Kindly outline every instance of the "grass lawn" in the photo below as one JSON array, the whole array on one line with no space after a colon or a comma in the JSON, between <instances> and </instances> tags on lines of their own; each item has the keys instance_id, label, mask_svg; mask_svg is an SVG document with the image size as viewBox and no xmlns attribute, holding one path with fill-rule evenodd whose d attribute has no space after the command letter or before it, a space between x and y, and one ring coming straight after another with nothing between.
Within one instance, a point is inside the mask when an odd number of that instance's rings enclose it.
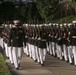
<instances>
[{"instance_id":1,"label":"grass lawn","mask_svg":"<svg viewBox=\"0 0 76 75\"><path fill-rule=\"evenodd\" d=\"M11 74L7 66L1 53L0 54L0 75L11 75Z\"/></svg>"}]
</instances>

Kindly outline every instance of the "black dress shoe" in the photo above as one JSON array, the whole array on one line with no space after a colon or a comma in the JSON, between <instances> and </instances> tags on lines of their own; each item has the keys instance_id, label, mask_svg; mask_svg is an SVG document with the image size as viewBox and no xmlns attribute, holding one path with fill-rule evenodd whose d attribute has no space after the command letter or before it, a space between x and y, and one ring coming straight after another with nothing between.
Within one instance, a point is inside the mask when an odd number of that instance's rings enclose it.
<instances>
[{"instance_id":1,"label":"black dress shoe","mask_svg":"<svg viewBox=\"0 0 76 75\"><path fill-rule=\"evenodd\" d=\"M29 55L26 56L29 57Z\"/></svg>"},{"instance_id":2,"label":"black dress shoe","mask_svg":"<svg viewBox=\"0 0 76 75\"><path fill-rule=\"evenodd\" d=\"M17 65L20 67L20 64Z\"/></svg>"},{"instance_id":3,"label":"black dress shoe","mask_svg":"<svg viewBox=\"0 0 76 75\"><path fill-rule=\"evenodd\" d=\"M17 67L16 70L19 70L19 67Z\"/></svg>"},{"instance_id":4,"label":"black dress shoe","mask_svg":"<svg viewBox=\"0 0 76 75\"><path fill-rule=\"evenodd\" d=\"M42 64L40 65L44 66L44 64Z\"/></svg>"},{"instance_id":5,"label":"black dress shoe","mask_svg":"<svg viewBox=\"0 0 76 75\"><path fill-rule=\"evenodd\" d=\"M5 58L9 59L9 57L7 57Z\"/></svg>"},{"instance_id":6,"label":"black dress shoe","mask_svg":"<svg viewBox=\"0 0 76 75\"><path fill-rule=\"evenodd\" d=\"M36 62L38 60L33 60Z\"/></svg>"},{"instance_id":7,"label":"black dress shoe","mask_svg":"<svg viewBox=\"0 0 76 75\"><path fill-rule=\"evenodd\" d=\"M69 61L70 60L65 61L68 63Z\"/></svg>"},{"instance_id":8,"label":"black dress shoe","mask_svg":"<svg viewBox=\"0 0 76 75\"><path fill-rule=\"evenodd\" d=\"M11 63L11 65L14 65L14 63Z\"/></svg>"},{"instance_id":9,"label":"black dress shoe","mask_svg":"<svg viewBox=\"0 0 76 75\"><path fill-rule=\"evenodd\" d=\"M40 62L37 63L42 64Z\"/></svg>"},{"instance_id":10,"label":"black dress shoe","mask_svg":"<svg viewBox=\"0 0 76 75\"><path fill-rule=\"evenodd\" d=\"M74 65L74 63L70 63L70 65Z\"/></svg>"},{"instance_id":11,"label":"black dress shoe","mask_svg":"<svg viewBox=\"0 0 76 75\"><path fill-rule=\"evenodd\" d=\"M50 55L50 53L48 51L47 53Z\"/></svg>"}]
</instances>

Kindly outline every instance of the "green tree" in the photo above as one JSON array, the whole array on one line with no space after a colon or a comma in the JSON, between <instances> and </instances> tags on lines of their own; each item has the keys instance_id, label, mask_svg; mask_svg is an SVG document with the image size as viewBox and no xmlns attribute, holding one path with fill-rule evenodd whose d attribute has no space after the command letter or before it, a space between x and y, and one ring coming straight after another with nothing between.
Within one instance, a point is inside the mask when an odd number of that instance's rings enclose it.
<instances>
[{"instance_id":1,"label":"green tree","mask_svg":"<svg viewBox=\"0 0 76 75\"><path fill-rule=\"evenodd\" d=\"M0 5L0 19L3 20L12 20L15 12L15 8L14 3L10 2L2 2Z\"/></svg>"},{"instance_id":2,"label":"green tree","mask_svg":"<svg viewBox=\"0 0 76 75\"><path fill-rule=\"evenodd\" d=\"M75 10L75 16L76 14L76 0L72 0L69 2L71 2L73 7Z\"/></svg>"},{"instance_id":3,"label":"green tree","mask_svg":"<svg viewBox=\"0 0 76 75\"><path fill-rule=\"evenodd\" d=\"M43 16L41 17L45 19L45 22L48 22L52 20L52 19L56 19L55 15L57 15L56 12L57 14L58 1L59 0L36 0L34 1L38 4L37 5L40 15Z\"/></svg>"},{"instance_id":4,"label":"green tree","mask_svg":"<svg viewBox=\"0 0 76 75\"><path fill-rule=\"evenodd\" d=\"M41 21L42 19L36 6L36 3L34 2L28 2L30 3L26 3L25 6L22 7L21 14L24 15L22 16L26 18L26 21L30 21L32 24L32 22L36 22L37 20Z\"/></svg>"}]
</instances>

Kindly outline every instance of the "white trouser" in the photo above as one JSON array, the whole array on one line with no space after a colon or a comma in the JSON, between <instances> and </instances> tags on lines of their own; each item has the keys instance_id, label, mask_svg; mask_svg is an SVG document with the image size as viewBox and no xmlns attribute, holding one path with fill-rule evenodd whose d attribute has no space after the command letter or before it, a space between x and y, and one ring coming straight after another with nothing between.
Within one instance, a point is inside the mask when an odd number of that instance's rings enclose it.
<instances>
[{"instance_id":1,"label":"white trouser","mask_svg":"<svg viewBox=\"0 0 76 75\"><path fill-rule=\"evenodd\" d=\"M32 52L33 54L32 49L33 45L31 43L30 46L30 57L33 58Z\"/></svg>"},{"instance_id":2,"label":"white trouser","mask_svg":"<svg viewBox=\"0 0 76 75\"><path fill-rule=\"evenodd\" d=\"M43 60L44 62L46 57L47 51L46 49L45 49L43 49Z\"/></svg>"},{"instance_id":3,"label":"white trouser","mask_svg":"<svg viewBox=\"0 0 76 75\"><path fill-rule=\"evenodd\" d=\"M25 44L27 45L23 48L24 54L25 52L28 56L29 54L28 47L28 43Z\"/></svg>"},{"instance_id":4,"label":"white trouser","mask_svg":"<svg viewBox=\"0 0 76 75\"><path fill-rule=\"evenodd\" d=\"M28 56L29 54L29 50L28 43L26 43L27 51L26 52Z\"/></svg>"},{"instance_id":5,"label":"white trouser","mask_svg":"<svg viewBox=\"0 0 76 75\"><path fill-rule=\"evenodd\" d=\"M74 62L72 61L73 55L72 50L72 46L68 46L67 49L68 47L68 53L69 63L70 63Z\"/></svg>"},{"instance_id":6,"label":"white trouser","mask_svg":"<svg viewBox=\"0 0 76 75\"><path fill-rule=\"evenodd\" d=\"M47 50L48 54L49 53L49 49L48 42L46 42Z\"/></svg>"},{"instance_id":7,"label":"white trouser","mask_svg":"<svg viewBox=\"0 0 76 75\"><path fill-rule=\"evenodd\" d=\"M32 51L31 47L32 47L30 43L29 45L29 54L31 59L32 55Z\"/></svg>"},{"instance_id":8,"label":"white trouser","mask_svg":"<svg viewBox=\"0 0 76 75\"><path fill-rule=\"evenodd\" d=\"M27 47L24 46L23 48L23 52L27 54Z\"/></svg>"},{"instance_id":9,"label":"white trouser","mask_svg":"<svg viewBox=\"0 0 76 75\"><path fill-rule=\"evenodd\" d=\"M76 65L76 46L74 46L72 47L73 51L74 61L74 65Z\"/></svg>"},{"instance_id":10,"label":"white trouser","mask_svg":"<svg viewBox=\"0 0 76 75\"><path fill-rule=\"evenodd\" d=\"M62 49L60 45L58 45L58 50L59 58L62 59L63 59L62 56Z\"/></svg>"},{"instance_id":11,"label":"white trouser","mask_svg":"<svg viewBox=\"0 0 76 75\"><path fill-rule=\"evenodd\" d=\"M44 60L45 62L46 53L46 49L38 48L39 50L39 55L41 64L43 64Z\"/></svg>"},{"instance_id":12,"label":"white trouser","mask_svg":"<svg viewBox=\"0 0 76 75\"><path fill-rule=\"evenodd\" d=\"M6 57L9 57L9 55L7 43L4 42L5 51Z\"/></svg>"},{"instance_id":13,"label":"white trouser","mask_svg":"<svg viewBox=\"0 0 76 75\"><path fill-rule=\"evenodd\" d=\"M63 44L63 53L65 61L68 61L68 52L67 48L65 44Z\"/></svg>"},{"instance_id":14,"label":"white trouser","mask_svg":"<svg viewBox=\"0 0 76 75\"><path fill-rule=\"evenodd\" d=\"M34 47L31 43L31 51L32 57L34 60Z\"/></svg>"},{"instance_id":15,"label":"white trouser","mask_svg":"<svg viewBox=\"0 0 76 75\"><path fill-rule=\"evenodd\" d=\"M23 52L26 53L26 47L24 43L23 44Z\"/></svg>"},{"instance_id":16,"label":"white trouser","mask_svg":"<svg viewBox=\"0 0 76 75\"><path fill-rule=\"evenodd\" d=\"M29 43L26 43L28 55L29 55Z\"/></svg>"},{"instance_id":17,"label":"white trouser","mask_svg":"<svg viewBox=\"0 0 76 75\"><path fill-rule=\"evenodd\" d=\"M56 54L59 59L59 53L58 44L56 42Z\"/></svg>"},{"instance_id":18,"label":"white trouser","mask_svg":"<svg viewBox=\"0 0 76 75\"><path fill-rule=\"evenodd\" d=\"M52 44L53 43L49 42L49 50L51 51L49 51L51 55L53 54L52 51Z\"/></svg>"},{"instance_id":19,"label":"white trouser","mask_svg":"<svg viewBox=\"0 0 76 75\"><path fill-rule=\"evenodd\" d=\"M4 48L3 43L3 38L0 38L0 45L3 49Z\"/></svg>"},{"instance_id":20,"label":"white trouser","mask_svg":"<svg viewBox=\"0 0 76 75\"><path fill-rule=\"evenodd\" d=\"M29 55L30 57L30 44L28 42L28 47Z\"/></svg>"},{"instance_id":21,"label":"white trouser","mask_svg":"<svg viewBox=\"0 0 76 75\"><path fill-rule=\"evenodd\" d=\"M35 46L36 54L37 61L39 64L40 60L39 55L39 50L37 46Z\"/></svg>"},{"instance_id":22,"label":"white trouser","mask_svg":"<svg viewBox=\"0 0 76 75\"><path fill-rule=\"evenodd\" d=\"M36 53L35 46L33 44L31 50L32 48L32 57L35 62L36 59Z\"/></svg>"},{"instance_id":23,"label":"white trouser","mask_svg":"<svg viewBox=\"0 0 76 75\"><path fill-rule=\"evenodd\" d=\"M8 47L9 57L11 64L13 64L13 60L12 49L11 47Z\"/></svg>"},{"instance_id":24,"label":"white trouser","mask_svg":"<svg viewBox=\"0 0 76 75\"><path fill-rule=\"evenodd\" d=\"M55 57L55 44L56 43L52 42L52 48L53 54Z\"/></svg>"},{"instance_id":25,"label":"white trouser","mask_svg":"<svg viewBox=\"0 0 76 75\"><path fill-rule=\"evenodd\" d=\"M13 47L12 50L13 56L13 60L15 68L17 68L19 66L22 55L22 49L24 48L20 47Z\"/></svg>"}]
</instances>

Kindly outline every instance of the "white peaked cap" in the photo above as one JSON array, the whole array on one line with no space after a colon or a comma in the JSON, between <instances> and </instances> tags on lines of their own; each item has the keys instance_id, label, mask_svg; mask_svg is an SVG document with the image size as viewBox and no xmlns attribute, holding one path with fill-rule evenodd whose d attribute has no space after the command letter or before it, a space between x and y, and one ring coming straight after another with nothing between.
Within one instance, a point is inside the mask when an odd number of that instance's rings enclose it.
<instances>
[{"instance_id":1,"label":"white peaked cap","mask_svg":"<svg viewBox=\"0 0 76 75\"><path fill-rule=\"evenodd\" d=\"M25 26L25 24L22 25Z\"/></svg>"},{"instance_id":2,"label":"white peaked cap","mask_svg":"<svg viewBox=\"0 0 76 75\"><path fill-rule=\"evenodd\" d=\"M51 23L48 24L51 25Z\"/></svg>"},{"instance_id":3,"label":"white peaked cap","mask_svg":"<svg viewBox=\"0 0 76 75\"><path fill-rule=\"evenodd\" d=\"M25 24L25 26L28 26L28 24Z\"/></svg>"},{"instance_id":4,"label":"white peaked cap","mask_svg":"<svg viewBox=\"0 0 76 75\"><path fill-rule=\"evenodd\" d=\"M68 23L68 26L72 25L72 23Z\"/></svg>"},{"instance_id":5,"label":"white peaked cap","mask_svg":"<svg viewBox=\"0 0 76 75\"><path fill-rule=\"evenodd\" d=\"M43 24L39 24L39 26L45 26Z\"/></svg>"},{"instance_id":6,"label":"white peaked cap","mask_svg":"<svg viewBox=\"0 0 76 75\"><path fill-rule=\"evenodd\" d=\"M65 25L67 25L67 23L62 24Z\"/></svg>"},{"instance_id":7,"label":"white peaked cap","mask_svg":"<svg viewBox=\"0 0 76 75\"><path fill-rule=\"evenodd\" d=\"M59 25L62 26L62 24Z\"/></svg>"},{"instance_id":8,"label":"white peaked cap","mask_svg":"<svg viewBox=\"0 0 76 75\"><path fill-rule=\"evenodd\" d=\"M21 21L19 20L14 20L13 22L15 23L19 23Z\"/></svg>"},{"instance_id":9,"label":"white peaked cap","mask_svg":"<svg viewBox=\"0 0 76 75\"><path fill-rule=\"evenodd\" d=\"M12 26L12 24L10 24L10 29Z\"/></svg>"},{"instance_id":10,"label":"white peaked cap","mask_svg":"<svg viewBox=\"0 0 76 75\"><path fill-rule=\"evenodd\" d=\"M5 24L2 24L3 27Z\"/></svg>"},{"instance_id":11,"label":"white peaked cap","mask_svg":"<svg viewBox=\"0 0 76 75\"><path fill-rule=\"evenodd\" d=\"M6 28L7 24L5 24L5 26Z\"/></svg>"},{"instance_id":12,"label":"white peaked cap","mask_svg":"<svg viewBox=\"0 0 76 75\"><path fill-rule=\"evenodd\" d=\"M57 26L60 24L56 23Z\"/></svg>"},{"instance_id":13,"label":"white peaked cap","mask_svg":"<svg viewBox=\"0 0 76 75\"><path fill-rule=\"evenodd\" d=\"M35 24L31 24L31 26L35 27Z\"/></svg>"},{"instance_id":14,"label":"white peaked cap","mask_svg":"<svg viewBox=\"0 0 76 75\"><path fill-rule=\"evenodd\" d=\"M53 25L56 25L56 23L53 23Z\"/></svg>"},{"instance_id":15,"label":"white peaked cap","mask_svg":"<svg viewBox=\"0 0 76 75\"><path fill-rule=\"evenodd\" d=\"M72 23L76 23L76 20L75 20L73 21L72 22Z\"/></svg>"},{"instance_id":16,"label":"white peaked cap","mask_svg":"<svg viewBox=\"0 0 76 75\"><path fill-rule=\"evenodd\" d=\"M47 26L47 24L45 24L43 25Z\"/></svg>"},{"instance_id":17,"label":"white peaked cap","mask_svg":"<svg viewBox=\"0 0 76 75\"><path fill-rule=\"evenodd\" d=\"M38 24L35 25L38 27Z\"/></svg>"},{"instance_id":18,"label":"white peaked cap","mask_svg":"<svg viewBox=\"0 0 76 75\"><path fill-rule=\"evenodd\" d=\"M22 25L25 26L25 24Z\"/></svg>"},{"instance_id":19,"label":"white peaked cap","mask_svg":"<svg viewBox=\"0 0 76 75\"><path fill-rule=\"evenodd\" d=\"M47 26L46 22L44 25Z\"/></svg>"},{"instance_id":20,"label":"white peaked cap","mask_svg":"<svg viewBox=\"0 0 76 75\"><path fill-rule=\"evenodd\" d=\"M35 24L32 26L35 27Z\"/></svg>"},{"instance_id":21,"label":"white peaked cap","mask_svg":"<svg viewBox=\"0 0 76 75\"><path fill-rule=\"evenodd\" d=\"M33 26L33 24L32 24L29 26Z\"/></svg>"}]
</instances>

